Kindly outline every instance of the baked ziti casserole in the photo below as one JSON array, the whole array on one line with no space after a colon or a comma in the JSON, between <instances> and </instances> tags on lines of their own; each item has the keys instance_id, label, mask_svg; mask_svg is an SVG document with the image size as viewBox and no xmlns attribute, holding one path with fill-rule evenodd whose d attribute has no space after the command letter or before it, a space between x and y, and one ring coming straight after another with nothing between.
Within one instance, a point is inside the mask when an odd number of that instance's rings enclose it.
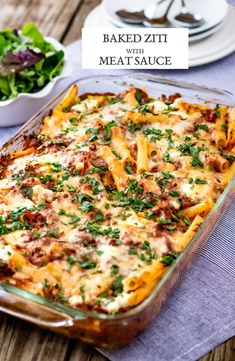
<instances>
[{"instance_id":1,"label":"baked ziti casserole","mask_svg":"<svg viewBox=\"0 0 235 361\"><path fill-rule=\"evenodd\" d=\"M163 95L160 99L150 98L145 89L131 88L120 94L86 94L78 98L77 87L73 86L66 98L43 120L39 133L33 137L28 137L22 150L0 157L0 281L69 306L111 314L126 311L144 300L190 241L234 174L235 170L235 108L186 103L178 93L168 97Z\"/></svg>"}]
</instances>

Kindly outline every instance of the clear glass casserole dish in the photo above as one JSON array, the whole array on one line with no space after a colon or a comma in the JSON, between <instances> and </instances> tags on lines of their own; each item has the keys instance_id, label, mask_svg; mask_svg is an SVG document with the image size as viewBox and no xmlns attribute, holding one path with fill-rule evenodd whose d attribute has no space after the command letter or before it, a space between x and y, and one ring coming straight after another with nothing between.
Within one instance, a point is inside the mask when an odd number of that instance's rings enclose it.
<instances>
[{"instance_id":1,"label":"clear glass casserole dish","mask_svg":"<svg viewBox=\"0 0 235 361\"><path fill-rule=\"evenodd\" d=\"M103 347L115 347L126 344L132 341L134 337L144 330L160 311L161 307L171 291L190 265L195 255L207 241L222 213L228 209L235 194L235 178L233 178L200 228L183 253L179 256L174 264L165 274L149 296L139 305L126 312L113 315L109 315L67 307L56 302L52 302L28 292L12 286L0 283L0 310L50 330ZM119 93L131 85L140 88L146 88L150 96L158 97L162 94L169 95L179 91L187 102L231 105L235 102L231 94L224 91L217 90L158 77L145 73L132 74L123 76L91 77L81 79L75 82L79 87L79 94L90 93L103 93L108 92ZM26 136L34 134L37 130L44 116L61 101L68 89L67 88L25 124L17 134L6 144L2 147L0 154L5 154L20 149Z\"/></svg>"}]
</instances>

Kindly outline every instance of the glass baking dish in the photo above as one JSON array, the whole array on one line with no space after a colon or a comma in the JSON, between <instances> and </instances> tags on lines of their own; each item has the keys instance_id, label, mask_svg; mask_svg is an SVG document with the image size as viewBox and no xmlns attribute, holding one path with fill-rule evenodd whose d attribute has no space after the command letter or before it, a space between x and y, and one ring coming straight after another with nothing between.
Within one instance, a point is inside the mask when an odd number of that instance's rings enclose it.
<instances>
[{"instance_id":1,"label":"glass baking dish","mask_svg":"<svg viewBox=\"0 0 235 361\"><path fill-rule=\"evenodd\" d=\"M31 322L39 326L73 338L78 338L85 342L91 343L103 347L117 347L131 342L140 332L144 330L160 311L170 292L183 275L192 262L193 258L207 241L220 217L229 207L235 194L235 176L231 181L204 222L183 253L179 256L174 264L165 274L148 297L139 305L124 313L113 315L100 314L67 307L56 302L49 301L44 298L12 286L0 283L0 310L6 313ZM79 94L89 93L101 93L108 92L119 93L131 85L141 88L145 88L151 96L157 97L162 94L169 95L179 91L186 101L197 103L209 103L213 105L220 104L232 106L234 99L231 93L221 90L208 88L155 76L147 73L132 73L121 77L117 76L88 77L80 79L75 82L79 87ZM5 154L20 149L26 136L34 134L37 130L44 116L61 101L71 85L49 103L37 114L27 122L15 136L2 147L0 154Z\"/></svg>"}]
</instances>

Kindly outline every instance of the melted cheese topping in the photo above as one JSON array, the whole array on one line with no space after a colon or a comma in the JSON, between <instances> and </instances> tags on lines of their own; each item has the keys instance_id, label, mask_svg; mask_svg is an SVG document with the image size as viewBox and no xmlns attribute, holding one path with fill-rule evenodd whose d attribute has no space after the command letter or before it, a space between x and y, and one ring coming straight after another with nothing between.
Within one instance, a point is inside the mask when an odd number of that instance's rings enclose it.
<instances>
[{"instance_id":1,"label":"melted cheese topping","mask_svg":"<svg viewBox=\"0 0 235 361\"><path fill-rule=\"evenodd\" d=\"M2 281L68 305L101 312L112 313L124 311L137 304L147 297L162 275L184 249L226 185L222 171L232 164L233 156L228 157L232 146L221 150L215 146L216 134L215 124L210 120L218 110L187 104L180 98L164 100L156 99L148 100L148 96L143 91L132 89L121 95L88 95L79 100L72 98L66 107L56 108L50 117L45 118L37 138L37 146L30 152L24 152L31 148L28 142L23 152L4 158L0 171L0 257Z\"/></svg>"}]
</instances>

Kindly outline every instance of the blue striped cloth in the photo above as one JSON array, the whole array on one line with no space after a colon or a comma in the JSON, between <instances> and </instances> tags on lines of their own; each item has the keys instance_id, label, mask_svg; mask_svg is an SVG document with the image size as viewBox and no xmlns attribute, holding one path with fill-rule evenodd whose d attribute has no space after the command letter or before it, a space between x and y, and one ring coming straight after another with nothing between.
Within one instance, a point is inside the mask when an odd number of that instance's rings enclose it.
<instances>
[{"instance_id":1,"label":"blue striped cloth","mask_svg":"<svg viewBox=\"0 0 235 361\"><path fill-rule=\"evenodd\" d=\"M181 283L171 296L159 315L147 330L130 345L122 349L109 351L100 350L113 361L193 361L200 357L217 345L235 334L235 228L234 223L235 201L232 206L222 218L213 235L183 279ZM155 71L154 73L159 74L176 79L224 89L234 93L235 65L235 52L224 59L205 66L194 68L190 70L174 71ZM93 74L108 74L108 72L100 71L81 71L81 42L75 42L68 47L69 57L73 62L74 68L73 77L68 81ZM18 128L0 128L0 144L4 143ZM56 90L56 93L67 84L68 80L62 82ZM125 72L114 71L111 73L122 74Z\"/></svg>"}]
</instances>

